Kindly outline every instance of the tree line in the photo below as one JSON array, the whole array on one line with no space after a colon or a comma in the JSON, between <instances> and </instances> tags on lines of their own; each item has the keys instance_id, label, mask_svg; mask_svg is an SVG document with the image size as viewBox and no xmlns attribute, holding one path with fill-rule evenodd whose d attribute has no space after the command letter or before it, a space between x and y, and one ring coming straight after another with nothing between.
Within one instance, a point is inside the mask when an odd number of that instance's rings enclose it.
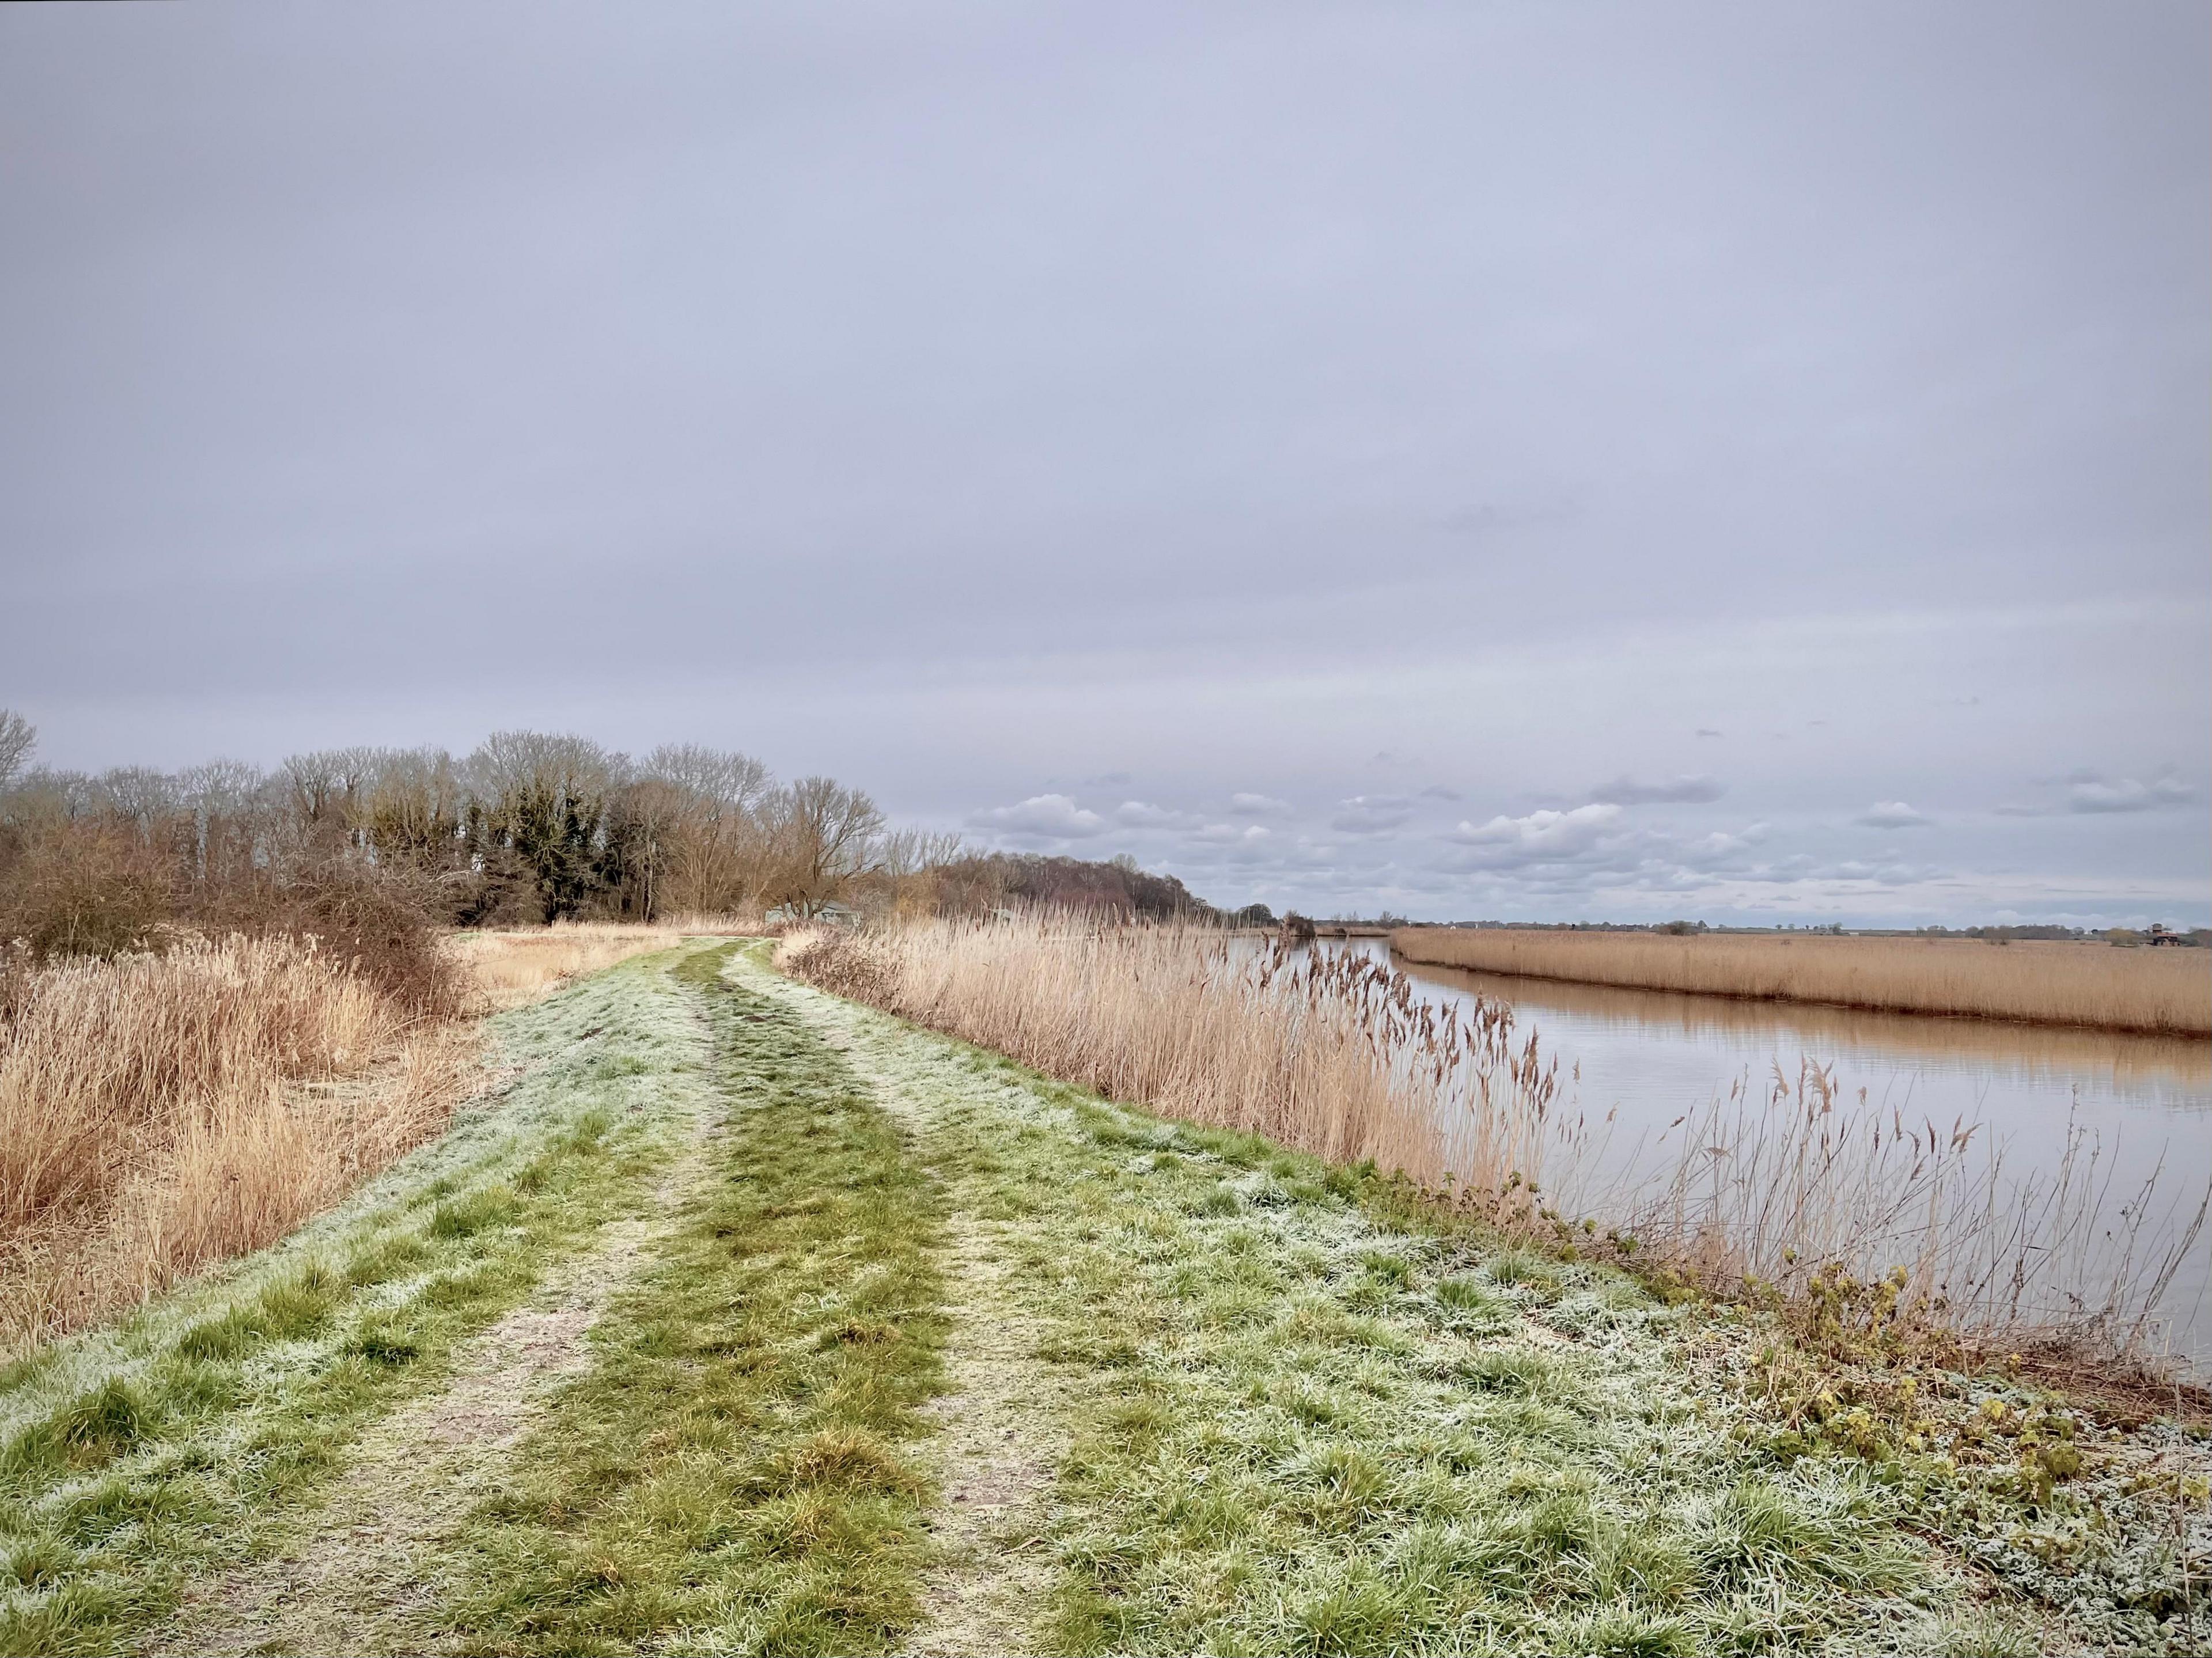
<instances>
[{"instance_id":1,"label":"tree line","mask_svg":"<svg viewBox=\"0 0 2212 1658\"><path fill-rule=\"evenodd\" d=\"M295 754L271 769L223 760L173 772L130 766L94 774L33 765L36 732L20 715L0 709L0 928L39 947L109 953L162 920L216 920L317 885L378 883L397 889L443 925L496 926L578 920L653 920L684 914L817 913L833 903L910 904L920 876L957 855L957 837L893 828L866 792L821 775L781 782L754 756L696 745L665 745L636 759L580 736L524 731L498 732L462 757L440 749L345 748Z\"/></svg>"},{"instance_id":2,"label":"tree line","mask_svg":"<svg viewBox=\"0 0 2212 1658\"><path fill-rule=\"evenodd\" d=\"M866 792L821 775L780 782L758 758L695 744L665 744L637 759L580 736L526 731L496 732L465 756L435 748L342 748L297 753L270 769L224 759L173 772L129 766L94 774L34 765L36 732L19 715L0 708L0 942L22 938L35 954L106 953L142 947L166 925L338 931L364 951L416 926L508 926L574 920L652 921L683 915L813 915L841 907L868 913L978 913L1036 904L1139 919L1251 920L1262 911L1230 916L1126 856L1105 862L968 850L952 835L894 827Z\"/></svg>"}]
</instances>

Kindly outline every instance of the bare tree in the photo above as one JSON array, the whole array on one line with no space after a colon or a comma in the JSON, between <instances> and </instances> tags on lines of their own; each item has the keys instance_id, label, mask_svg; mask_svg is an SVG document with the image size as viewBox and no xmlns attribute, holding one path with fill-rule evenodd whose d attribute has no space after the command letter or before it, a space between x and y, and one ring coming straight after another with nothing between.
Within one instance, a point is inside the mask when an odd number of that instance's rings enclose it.
<instances>
[{"instance_id":1,"label":"bare tree","mask_svg":"<svg viewBox=\"0 0 2212 1658\"><path fill-rule=\"evenodd\" d=\"M962 857L962 838L956 833L907 829L888 832L880 837L879 872L889 908L901 915L927 914L936 908L937 872Z\"/></svg>"},{"instance_id":2,"label":"bare tree","mask_svg":"<svg viewBox=\"0 0 2212 1658\"><path fill-rule=\"evenodd\" d=\"M377 750L350 814L356 835L380 861L401 861L430 872L447 868L460 859L467 799L450 754L441 749Z\"/></svg>"},{"instance_id":3,"label":"bare tree","mask_svg":"<svg viewBox=\"0 0 2212 1658\"><path fill-rule=\"evenodd\" d=\"M773 786L767 767L749 755L688 745L662 745L648 756L642 769L637 810L650 818L652 909L717 913L748 911L757 906L769 879L771 859L763 811Z\"/></svg>"},{"instance_id":4,"label":"bare tree","mask_svg":"<svg viewBox=\"0 0 2212 1658\"><path fill-rule=\"evenodd\" d=\"M291 786L294 812L307 824L342 823L357 791L374 769L377 750L356 747L310 752L287 757L280 768Z\"/></svg>"},{"instance_id":5,"label":"bare tree","mask_svg":"<svg viewBox=\"0 0 2212 1658\"><path fill-rule=\"evenodd\" d=\"M0 708L0 789L5 789L23 768L36 744L36 730L23 716L11 709Z\"/></svg>"},{"instance_id":6,"label":"bare tree","mask_svg":"<svg viewBox=\"0 0 2212 1658\"><path fill-rule=\"evenodd\" d=\"M641 769L644 774L663 780L699 800L712 802L729 811L749 812L756 810L770 789L772 780L767 767L759 760L739 752L718 750L696 744L663 744L648 756Z\"/></svg>"},{"instance_id":7,"label":"bare tree","mask_svg":"<svg viewBox=\"0 0 2212 1658\"><path fill-rule=\"evenodd\" d=\"M768 896L808 915L846 897L857 881L880 870L884 816L865 793L821 776L800 779L776 795L769 811L770 838L775 853L772 884Z\"/></svg>"}]
</instances>

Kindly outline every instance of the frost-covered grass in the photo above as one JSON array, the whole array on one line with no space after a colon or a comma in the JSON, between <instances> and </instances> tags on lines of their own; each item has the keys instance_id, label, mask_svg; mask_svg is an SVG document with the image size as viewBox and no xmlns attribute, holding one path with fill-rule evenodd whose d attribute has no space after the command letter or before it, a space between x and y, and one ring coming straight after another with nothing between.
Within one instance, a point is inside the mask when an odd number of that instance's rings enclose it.
<instances>
[{"instance_id":1,"label":"frost-covered grass","mask_svg":"<svg viewBox=\"0 0 2212 1658\"><path fill-rule=\"evenodd\" d=\"M298 1529L363 1429L404 1400L439 1386L456 1344L520 1302L550 1263L586 1243L600 1223L635 1206L653 1172L709 1102L705 1035L689 1000L654 963L637 962L492 1023L512 1079L464 1114L451 1133L397 1166L283 1243L160 1300L119 1324L50 1346L0 1376L0 1651L50 1653L128 1648L171 1612L188 1581L271 1552Z\"/></svg>"},{"instance_id":2,"label":"frost-covered grass","mask_svg":"<svg viewBox=\"0 0 2212 1658\"><path fill-rule=\"evenodd\" d=\"M1619 1270L1500 1240L1370 1169L1334 1168L1252 1136L1165 1121L776 975L758 946L624 963L495 1024L514 1076L454 1129L288 1242L0 1376L0 1651L116 1651L179 1638L170 1616L197 1579L200 1606L242 1566L330 1541L329 1494L410 1400L434 1407L485 1331L622 1217L656 1216L637 1266L610 1278L586 1370L522 1400L520 1440L485 1459L497 1482L435 1516L404 1615L358 1626L364 1650L847 1652L931 1647L932 1510L942 1499L928 1413L961 1321L991 1318L1029 1345L1008 1370L1040 1384L1003 1418L1052 1492L992 1542L1022 1593L991 1605L990 1649L1369 1653L2199 1650L2203 1444L2182 1426L2103 1424L1998 1377L1861 1400L1838 1371L1778 1350L1771 1321L1658 1296Z\"/></svg>"},{"instance_id":3,"label":"frost-covered grass","mask_svg":"<svg viewBox=\"0 0 2212 1658\"><path fill-rule=\"evenodd\" d=\"M885 1650L915 1619L932 1478L915 1451L927 1429L920 1408L941 1386L945 1287L937 1271L938 1193L838 1055L777 1004L714 977L721 951L690 957L678 972L705 989L731 1115L708 1181L651 1269L617 1301L596 1333L596 1366L558 1396L466 1527L467 1580L442 1619L459 1649L502 1653L657 1650L852 1653Z\"/></svg>"},{"instance_id":4,"label":"frost-covered grass","mask_svg":"<svg viewBox=\"0 0 2212 1658\"><path fill-rule=\"evenodd\" d=\"M851 1045L921 1123L916 1153L945 1184L948 1207L981 1218L1015 1264L1070 1400L1057 1517L1037 1541L1059 1560L1058 1585L1030 1633L1041 1650L1652 1652L1799 1649L2028 1653L2073 1637L2116 1649L2191 1649L2194 1627L2172 1598L2185 1576L2169 1558L2147 1599L2116 1578L2075 1598L1994 1558L2033 1554L2028 1538L2073 1498L1966 1477L1952 1461L1850 1454L1816 1433L1788 1432L1742 1376L1768 1328L1659 1301L1620 1272L1500 1242L1370 1172L1331 1168L1254 1138L1175 1124L1037 1077L996 1056L790 982L771 991ZM2020 1415L2022 1393L1984 1388ZM2129 1546L2156 1548L2154 1525Z\"/></svg>"}]
</instances>

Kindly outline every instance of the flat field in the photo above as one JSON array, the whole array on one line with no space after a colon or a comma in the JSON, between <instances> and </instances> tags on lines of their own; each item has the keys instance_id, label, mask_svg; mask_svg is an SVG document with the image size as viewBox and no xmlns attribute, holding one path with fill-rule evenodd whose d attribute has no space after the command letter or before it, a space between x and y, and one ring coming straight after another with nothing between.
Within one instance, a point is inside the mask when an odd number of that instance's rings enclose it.
<instances>
[{"instance_id":1,"label":"flat field","mask_svg":"<svg viewBox=\"0 0 2212 1658\"><path fill-rule=\"evenodd\" d=\"M1893 1011L2012 1020L2177 1035L2212 1035L2212 950L2144 947L2121 950L2102 943L2024 941L2005 945L1955 939L1727 934L1684 936L1537 929L1409 927L1391 934L1391 950L1407 962L1567 981L1753 999L1790 1000Z\"/></svg>"}]
</instances>

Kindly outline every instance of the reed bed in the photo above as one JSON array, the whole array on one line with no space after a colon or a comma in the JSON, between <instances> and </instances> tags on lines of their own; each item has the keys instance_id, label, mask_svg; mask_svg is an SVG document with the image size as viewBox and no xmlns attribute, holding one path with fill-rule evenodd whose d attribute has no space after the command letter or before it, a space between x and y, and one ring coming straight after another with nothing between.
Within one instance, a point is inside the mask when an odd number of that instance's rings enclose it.
<instances>
[{"instance_id":1,"label":"reed bed","mask_svg":"<svg viewBox=\"0 0 2212 1658\"><path fill-rule=\"evenodd\" d=\"M1547 1160L1575 1148L1581 1127L1553 1112L1558 1076L1531 1039L1518 1038L1509 1007L1489 1005L1470 1021L1416 1000L1405 977L1357 955L1243 947L1211 929L1074 924L1043 914L1006 923L938 919L858 935L825 928L793 932L778 944L778 965L829 988L1008 1054L1042 1072L1196 1123L1254 1133L1339 1163L1371 1162L1435 1188L1483 1193L1504 1208L1534 1212Z\"/></svg>"},{"instance_id":2,"label":"reed bed","mask_svg":"<svg viewBox=\"0 0 2212 1658\"><path fill-rule=\"evenodd\" d=\"M204 1265L265 1245L441 1127L476 1061L466 1029L406 1017L394 999L305 938L277 936L184 940L166 953L35 968L19 953L0 969L0 1351L15 1352L125 1305Z\"/></svg>"},{"instance_id":3,"label":"reed bed","mask_svg":"<svg viewBox=\"0 0 2212 1658\"><path fill-rule=\"evenodd\" d=\"M2167 1190L2114 1193L2094 1137L2075 1133L2059 1168L2016 1178L1978 1125L1917 1123L1846 1096L1828 1071L1750 1080L1676 1123L1627 1175L1600 1182L1595 1173L1606 1129L1561 1107L1557 1069L1506 1005L1478 998L1468 1014L1422 1002L1405 975L1358 954L1242 945L1202 928L1137 927L1035 915L989 923L939 920L853 934L828 929L795 932L778 945L778 965L828 988L1009 1054L1042 1072L1199 1124L1247 1130L1344 1163L1370 1160L1512 1234L1601 1254L1728 1299L1768 1300L1805 1332L1856 1351L1933 1342L2057 1346L2094 1356L2139 1355L2154 1345L2163 1303L2181 1260L2201 1242L2212 1193L2202 1171L2182 1171Z\"/></svg>"},{"instance_id":4,"label":"reed bed","mask_svg":"<svg viewBox=\"0 0 2212 1658\"><path fill-rule=\"evenodd\" d=\"M1953 939L1723 934L1691 936L1504 928L1466 929L1415 927L1394 932L1389 947L1407 962L1505 975L1692 993L1820 1003L1872 1010L2034 1022L2179 1036L2212 1035L2212 950L2028 941L2002 946Z\"/></svg>"},{"instance_id":5,"label":"reed bed","mask_svg":"<svg viewBox=\"0 0 2212 1658\"><path fill-rule=\"evenodd\" d=\"M2157 1359L2168 1343L2168 1294L2212 1217L2212 1181L2204 1170L2158 1170L2135 1190L2114 1191L2107 1146L2085 1125L2070 1124L2057 1160L2044 1169L2013 1170L1990 1126L1959 1120L1945 1124L1844 1097L1832 1070L1801 1061L1797 1074L1741 1078L1727 1093L1671 1125L1646 1179L1609 1193L1609 1209L1625 1218L1614 1237L1636 1239L1669 1270L1725 1298L1745 1295L1783 1307L1822 1341L1856 1351L1925 1342L1931 1334L2009 1349L2029 1347L2089 1358Z\"/></svg>"}]
</instances>

